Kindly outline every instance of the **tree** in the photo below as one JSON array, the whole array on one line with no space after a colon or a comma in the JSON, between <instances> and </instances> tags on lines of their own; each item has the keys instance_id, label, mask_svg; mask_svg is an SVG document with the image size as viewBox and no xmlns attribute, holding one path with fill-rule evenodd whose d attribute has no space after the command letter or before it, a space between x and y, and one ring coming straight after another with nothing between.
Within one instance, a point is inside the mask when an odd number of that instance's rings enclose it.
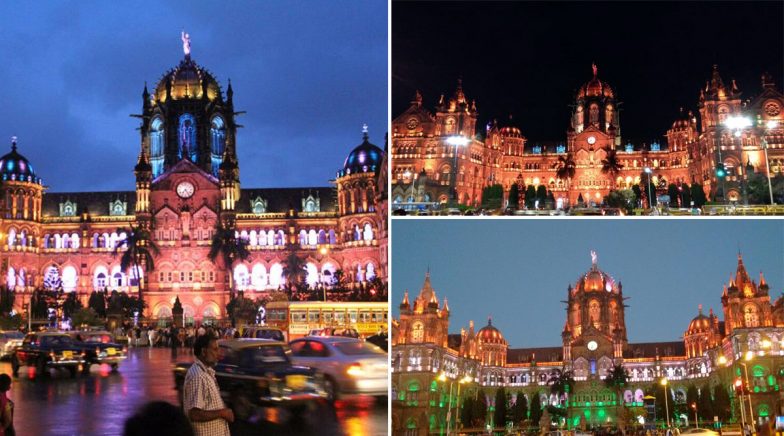
<instances>
[{"instance_id":1,"label":"tree","mask_svg":"<svg viewBox=\"0 0 784 436\"><path fill-rule=\"evenodd\" d=\"M71 323L74 328L78 328L85 325L90 326L99 326L104 324L103 319L90 307L85 308L80 308L74 312L71 318Z\"/></svg>"},{"instance_id":2,"label":"tree","mask_svg":"<svg viewBox=\"0 0 784 436\"><path fill-rule=\"evenodd\" d=\"M513 208L518 208L519 202L519 194L520 196L519 188L517 183L512 183L509 191L508 198L508 207Z\"/></svg>"},{"instance_id":3,"label":"tree","mask_svg":"<svg viewBox=\"0 0 784 436\"><path fill-rule=\"evenodd\" d=\"M649 207L654 207L656 204L656 185L652 179L653 175L643 171L640 175L640 180L639 184L641 191L644 195L648 202Z\"/></svg>"},{"instance_id":4,"label":"tree","mask_svg":"<svg viewBox=\"0 0 784 436\"><path fill-rule=\"evenodd\" d=\"M233 320L243 320L245 323L250 322L254 322L260 305L260 302L249 299L240 293L239 295L232 296L232 297L226 307L227 312Z\"/></svg>"},{"instance_id":5,"label":"tree","mask_svg":"<svg viewBox=\"0 0 784 436\"><path fill-rule=\"evenodd\" d=\"M104 293L99 291L93 291L90 295L88 302L88 307L93 309L97 315L102 318L106 318L106 298Z\"/></svg>"},{"instance_id":6,"label":"tree","mask_svg":"<svg viewBox=\"0 0 784 436\"><path fill-rule=\"evenodd\" d=\"M497 209L501 207L503 199L503 186L499 184L495 184L483 188L482 195L482 207L489 209Z\"/></svg>"},{"instance_id":7,"label":"tree","mask_svg":"<svg viewBox=\"0 0 784 436\"><path fill-rule=\"evenodd\" d=\"M290 299L292 297L295 289L299 291L304 289L303 284L307 275L306 262L300 257L298 255L294 249L290 249L284 261L282 272L287 281Z\"/></svg>"},{"instance_id":8,"label":"tree","mask_svg":"<svg viewBox=\"0 0 784 436\"><path fill-rule=\"evenodd\" d=\"M681 196L681 208L691 208L691 193L689 185L684 183L679 187L679 191Z\"/></svg>"},{"instance_id":9,"label":"tree","mask_svg":"<svg viewBox=\"0 0 784 436\"><path fill-rule=\"evenodd\" d=\"M620 172L623 166L620 162L617 157L617 153L615 149L608 146L605 148L606 154L606 158L601 161L602 164L601 173L610 175L611 181L612 190L615 186L615 180L617 176Z\"/></svg>"},{"instance_id":10,"label":"tree","mask_svg":"<svg viewBox=\"0 0 784 436\"><path fill-rule=\"evenodd\" d=\"M731 417L731 403L727 387L721 384L719 384L714 387L714 402L713 406L715 415L719 417L720 421L727 422Z\"/></svg>"},{"instance_id":11,"label":"tree","mask_svg":"<svg viewBox=\"0 0 784 436\"><path fill-rule=\"evenodd\" d=\"M556 177L562 180L567 180L567 184L570 184L571 179L573 178L576 172L576 164L572 157L570 153L558 156L558 164L556 173Z\"/></svg>"},{"instance_id":12,"label":"tree","mask_svg":"<svg viewBox=\"0 0 784 436\"><path fill-rule=\"evenodd\" d=\"M642 194L642 192L639 186L639 185L634 184L636 185L632 185L631 189L633 192L635 196L635 202L636 200L635 208L636 206L641 204Z\"/></svg>"},{"instance_id":13,"label":"tree","mask_svg":"<svg viewBox=\"0 0 784 436\"><path fill-rule=\"evenodd\" d=\"M496 391L495 400L495 408L493 416L493 423L494 427L498 428L502 428L506 426L507 410L507 397L505 389L502 387Z\"/></svg>"},{"instance_id":14,"label":"tree","mask_svg":"<svg viewBox=\"0 0 784 436\"><path fill-rule=\"evenodd\" d=\"M528 412L528 403L526 397L522 391L518 391L517 394L515 403L512 409L512 420L515 425L520 426L523 421L527 418Z\"/></svg>"},{"instance_id":15,"label":"tree","mask_svg":"<svg viewBox=\"0 0 784 436\"><path fill-rule=\"evenodd\" d=\"M632 189L622 189L610 191L606 199L608 206L624 210L627 215L631 214L636 205L636 196Z\"/></svg>"},{"instance_id":16,"label":"tree","mask_svg":"<svg viewBox=\"0 0 784 436\"><path fill-rule=\"evenodd\" d=\"M692 404L697 404L699 399L699 394L696 385L691 385L687 387L686 396L686 405L690 412L689 416L693 416Z\"/></svg>"},{"instance_id":17,"label":"tree","mask_svg":"<svg viewBox=\"0 0 784 436\"><path fill-rule=\"evenodd\" d=\"M473 414L475 421L475 427L484 427L487 417L487 412L486 395L483 389L478 392L476 399L473 404L474 408Z\"/></svg>"},{"instance_id":18,"label":"tree","mask_svg":"<svg viewBox=\"0 0 784 436\"><path fill-rule=\"evenodd\" d=\"M132 226L127 229L118 229L117 234L125 233L126 237L118 242L113 251L114 257L122 252L120 259L120 266L122 271L127 271L132 267L137 280L139 300L143 300L143 295L145 279L148 273L154 270L154 257L160 254L158 247L151 239L148 231L139 226L135 227ZM144 277L139 273L142 269L144 273Z\"/></svg>"},{"instance_id":19,"label":"tree","mask_svg":"<svg viewBox=\"0 0 784 436\"><path fill-rule=\"evenodd\" d=\"M770 204L770 191L766 174L753 172L748 174L747 191L750 204ZM774 201L778 204L784 203L784 176L780 175L772 177L770 184L773 190Z\"/></svg>"},{"instance_id":20,"label":"tree","mask_svg":"<svg viewBox=\"0 0 784 436\"><path fill-rule=\"evenodd\" d=\"M76 292L69 292L62 306L63 314L63 318L70 319L74 313L78 310L82 308L82 304L76 297Z\"/></svg>"},{"instance_id":21,"label":"tree","mask_svg":"<svg viewBox=\"0 0 784 436\"><path fill-rule=\"evenodd\" d=\"M235 230L225 225L219 219L216 224L215 232L212 239L208 257L211 262L215 263L219 257L224 267L227 271L230 283L230 290L233 295L234 287L232 280L233 267L236 261L242 261L246 260L250 257L250 253L247 247L248 241L244 239L237 237Z\"/></svg>"},{"instance_id":22,"label":"tree","mask_svg":"<svg viewBox=\"0 0 784 436\"><path fill-rule=\"evenodd\" d=\"M568 401L565 400L569 393L573 390L575 382L572 375L572 372L564 368L559 370L555 370L550 376L547 382L550 387L550 392L558 397L560 403L563 400L568 407Z\"/></svg>"},{"instance_id":23,"label":"tree","mask_svg":"<svg viewBox=\"0 0 784 436\"><path fill-rule=\"evenodd\" d=\"M540 208L545 208L547 197L547 190L544 185L539 185L537 188L536 196L538 201L539 207Z\"/></svg>"},{"instance_id":24,"label":"tree","mask_svg":"<svg viewBox=\"0 0 784 436\"><path fill-rule=\"evenodd\" d=\"M462 405L457 406L461 408L460 415L460 422L464 428L468 428L472 427L474 419L473 415L474 409L474 398L469 396L463 400Z\"/></svg>"},{"instance_id":25,"label":"tree","mask_svg":"<svg viewBox=\"0 0 784 436\"><path fill-rule=\"evenodd\" d=\"M674 183L670 183L668 186L668 195L670 198L670 204L669 202L670 207L676 208L680 205L678 204L679 198L679 192L678 188Z\"/></svg>"},{"instance_id":26,"label":"tree","mask_svg":"<svg viewBox=\"0 0 784 436\"><path fill-rule=\"evenodd\" d=\"M529 416L531 422L533 426L537 426L539 422L542 415L542 407L540 398L538 392L535 392L532 397Z\"/></svg>"},{"instance_id":27,"label":"tree","mask_svg":"<svg viewBox=\"0 0 784 436\"><path fill-rule=\"evenodd\" d=\"M525 197L525 202L526 208L531 209L534 207L536 199L536 187L533 185L529 185L526 190Z\"/></svg>"},{"instance_id":28,"label":"tree","mask_svg":"<svg viewBox=\"0 0 784 436\"><path fill-rule=\"evenodd\" d=\"M605 385L614 390L617 405L616 409L618 410L617 416L623 416L625 406L623 397L621 393L628 380L628 375L622 365L618 364L613 366L607 373L605 380ZM618 424L625 425L625 424L621 419Z\"/></svg>"},{"instance_id":29,"label":"tree","mask_svg":"<svg viewBox=\"0 0 784 436\"><path fill-rule=\"evenodd\" d=\"M146 303L141 299L134 296L130 296L124 292L117 292L116 290L111 292L107 304L107 312L115 313L119 313L125 318L133 318L135 314L139 313L139 314L143 313Z\"/></svg>"},{"instance_id":30,"label":"tree","mask_svg":"<svg viewBox=\"0 0 784 436\"><path fill-rule=\"evenodd\" d=\"M6 315L10 313L13 308L13 305L15 297L15 293L10 289L6 288L2 288L0 291L0 315Z\"/></svg>"},{"instance_id":31,"label":"tree","mask_svg":"<svg viewBox=\"0 0 784 436\"><path fill-rule=\"evenodd\" d=\"M712 421L714 416L716 415L714 408L714 403L712 397L711 386L707 383L702 385L700 391L699 400L697 401L698 405L698 412L699 416L703 419L707 421Z\"/></svg>"},{"instance_id":32,"label":"tree","mask_svg":"<svg viewBox=\"0 0 784 436\"><path fill-rule=\"evenodd\" d=\"M694 201L695 208L700 208L707 202L707 198L704 191L702 185L698 183L694 183L691 187L691 200Z\"/></svg>"}]
</instances>

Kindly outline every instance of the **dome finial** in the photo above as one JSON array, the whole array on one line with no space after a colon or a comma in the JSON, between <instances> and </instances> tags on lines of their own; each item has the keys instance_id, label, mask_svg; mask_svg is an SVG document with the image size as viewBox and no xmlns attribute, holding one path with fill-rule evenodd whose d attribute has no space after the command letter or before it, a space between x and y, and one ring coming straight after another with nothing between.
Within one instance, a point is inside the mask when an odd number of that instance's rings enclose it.
<instances>
[{"instance_id":1,"label":"dome finial","mask_svg":"<svg viewBox=\"0 0 784 436\"><path fill-rule=\"evenodd\" d=\"M12 147L12 151L16 151L17 145L17 136L12 136L11 139Z\"/></svg>"},{"instance_id":2,"label":"dome finial","mask_svg":"<svg viewBox=\"0 0 784 436\"><path fill-rule=\"evenodd\" d=\"M598 256L596 252L597 251L591 250L590 255L591 253L592 265L593 267L597 266L598 260Z\"/></svg>"},{"instance_id":3,"label":"dome finial","mask_svg":"<svg viewBox=\"0 0 784 436\"><path fill-rule=\"evenodd\" d=\"M488 317L488 326L492 326L492 317L490 314Z\"/></svg>"},{"instance_id":4,"label":"dome finial","mask_svg":"<svg viewBox=\"0 0 784 436\"><path fill-rule=\"evenodd\" d=\"M369 139L368 130L368 126L365 122L362 127L363 139L367 141Z\"/></svg>"},{"instance_id":5,"label":"dome finial","mask_svg":"<svg viewBox=\"0 0 784 436\"><path fill-rule=\"evenodd\" d=\"M190 35L183 30L181 33L181 39L183 43L183 49L186 59L190 59L191 47L191 42Z\"/></svg>"},{"instance_id":6,"label":"dome finial","mask_svg":"<svg viewBox=\"0 0 784 436\"><path fill-rule=\"evenodd\" d=\"M598 74L598 68L595 62L593 62L592 65L592 69L594 78L596 78Z\"/></svg>"},{"instance_id":7,"label":"dome finial","mask_svg":"<svg viewBox=\"0 0 784 436\"><path fill-rule=\"evenodd\" d=\"M703 307L702 304L699 304L698 307L698 311L699 315L703 315L702 314Z\"/></svg>"}]
</instances>

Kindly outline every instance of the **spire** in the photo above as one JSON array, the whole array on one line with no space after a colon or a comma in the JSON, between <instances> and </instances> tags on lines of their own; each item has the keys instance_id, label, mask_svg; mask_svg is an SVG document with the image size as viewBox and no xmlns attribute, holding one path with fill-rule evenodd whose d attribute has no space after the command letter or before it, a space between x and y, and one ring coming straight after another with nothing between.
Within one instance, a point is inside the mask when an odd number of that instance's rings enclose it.
<instances>
[{"instance_id":1,"label":"spire","mask_svg":"<svg viewBox=\"0 0 784 436\"><path fill-rule=\"evenodd\" d=\"M148 100L149 96L148 87L147 88L147 83L145 80L143 92L142 96L145 101Z\"/></svg>"},{"instance_id":2,"label":"spire","mask_svg":"<svg viewBox=\"0 0 784 436\"><path fill-rule=\"evenodd\" d=\"M17 136L12 136L11 138L12 152L15 152L17 148Z\"/></svg>"},{"instance_id":3,"label":"spire","mask_svg":"<svg viewBox=\"0 0 784 436\"><path fill-rule=\"evenodd\" d=\"M421 93L418 89L415 91L415 95L414 98L411 102L412 106L421 107L422 105L423 98Z\"/></svg>"},{"instance_id":4,"label":"spire","mask_svg":"<svg viewBox=\"0 0 784 436\"><path fill-rule=\"evenodd\" d=\"M149 171L153 170L152 169L145 151L143 147L137 159L137 164L135 167L135 171L140 172Z\"/></svg>"},{"instance_id":5,"label":"spire","mask_svg":"<svg viewBox=\"0 0 784 436\"><path fill-rule=\"evenodd\" d=\"M760 271L760 281L759 285L760 287L765 286L767 286L767 284L766 282L762 271Z\"/></svg>"},{"instance_id":6,"label":"spire","mask_svg":"<svg viewBox=\"0 0 784 436\"><path fill-rule=\"evenodd\" d=\"M736 281L741 284L750 282L748 274L743 263L742 256L739 250L738 257L738 265L736 275Z\"/></svg>"},{"instance_id":7,"label":"spire","mask_svg":"<svg viewBox=\"0 0 784 436\"><path fill-rule=\"evenodd\" d=\"M710 86L709 91L716 92L720 89L724 90L725 86L719 74L718 70L718 66L714 64L713 67L712 77L710 82Z\"/></svg>"},{"instance_id":8,"label":"spire","mask_svg":"<svg viewBox=\"0 0 784 436\"><path fill-rule=\"evenodd\" d=\"M403 302L402 300L402 305L406 305L406 306L410 305L408 291L407 289L404 293Z\"/></svg>"},{"instance_id":9,"label":"spire","mask_svg":"<svg viewBox=\"0 0 784 436\"><path fill-rule=\"evenodd\" d=\"M445 296L443 305L442 310L448 312L450 311L448 304L447 298Z\"/></svg>"},{"instance_id":10,"label":"spire","mask_svg":"<svg viewBox=\"0 0 784 436\"><path fill-rule=\"evenodd\" d=\"M368 130L368 126L365 122L362 127L363 139L366 143L369 139Z\"/></svg>"},{"instance_id":11,"label":"spire","mask_svg":"<svg viewBox=\"0 0 784 436\"><path fill-rule=\"evenodd\" d=\"M227 97L227 101L230 105L232 103L233 99L233 89L231 84L231 80L229 77L228 81L228 85L226 93Z\"/></svg>"}]
</instances>

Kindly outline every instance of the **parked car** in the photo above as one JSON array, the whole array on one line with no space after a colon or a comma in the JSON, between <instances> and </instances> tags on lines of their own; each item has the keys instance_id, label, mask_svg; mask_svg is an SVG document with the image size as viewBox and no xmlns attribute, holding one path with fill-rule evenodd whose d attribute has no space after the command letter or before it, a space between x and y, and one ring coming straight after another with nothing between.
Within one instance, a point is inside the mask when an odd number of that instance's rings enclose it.
<instances>
[{"instance_id":1,"label":"parked car","mask_svg":"<svg viewBox=\"0 0 784 436\"><path fill-rule=\"evenodd\" d=\"M388 395L388 359L387 354L377 346L359 339L333 336L328 337L310 336L295 340L290 343L294 363L315 368L324 373L325 388L330 398L334 399L341 395L352 394L363 394L384 397Z\"/></svg>"},{"instance_id":2,"label":"parked car","mask_svg":"<svg viewBox=\"0 0 784 436\"><path fill-rule=\"evenodd\" d=\"M12 374L16 377L21 366L35 366L37 374L48 375L48 368L66 368L74 378L80 366L84 361L83 348L75 343L68 334L57 332L38 332L26 334L21 346L16 349L11 357Z\"/></svg>"},{"instance_id":3,"label":"parked car","mask_svg":"<svg viewBox=\"0 0 784 436\"><path fill-rule=\"evenodd\" d=\"M127 348L119 343L115 342L113 335L106 331L77 331L70 334L75 341L84 351L84 355L83 372L88 373L92 364L106 364L110 365L113 371L117 370L120 363L127 358Z\"/></svg>"},{"instance_id":4,"label":"parked car","mask_svg":"<svg viewBox=\"0 0 784 436\"><path fill-rule=\"evenodd\" d=\"M243 328L241 336L242 338L263 339L267 339L285 343L287 338L285 333L280 329L271 327L259 326L247 326Z\"/></svg>"},{"instance_id":5,"label":"parked car","mask_svg":"<svg viewBox=\"0 0 784 436\"><path fill-rule=\"evenodd\" d=\"M316 329L309 331L309 336L335 336L355 338L360 338L360 334L355 328L347 327L326 327L328 328Z\"/></svg>"},{"instance_id":6,"label":"parked car","mask_svg":"<svg viewBox=\"0 0 784 436\"><path fill-rule=\"evenodd\" d=\"M323 376L313 369L294 365L289 356L290 351L285 343L263 339L233 339L218 341L219 351L218 362L214 369L221 394L228 407L232 408L237 418L244 419L252 415L255 408L262 406L285 407L296 414L327 399ZM179 393L182 402L184 380L191 363L178 363L174 369L175 387Z\"/></svg>"},{"instance_id":7,"label":"parked car","mask_svg":"<svg viewBox=\"0 0 784 436\"><path fill-rule=\"evenodd\" d=\"M7 331L0 331L0 359L10 358L14 351L17 347L21 346L23 340L25 335L19 331L13 330Z\"/></svg>"}]
</instances>

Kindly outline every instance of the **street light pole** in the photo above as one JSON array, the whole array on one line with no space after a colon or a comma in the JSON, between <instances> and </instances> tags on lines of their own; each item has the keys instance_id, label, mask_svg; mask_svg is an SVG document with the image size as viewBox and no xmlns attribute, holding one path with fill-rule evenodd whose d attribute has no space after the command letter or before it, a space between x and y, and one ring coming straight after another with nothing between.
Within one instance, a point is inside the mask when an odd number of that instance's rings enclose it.
<instances>
[{"instance_id":1,"label":"street light pole","mask_svg":"<svg viewBox=\"0 0 784 436\"><path fill-rule=\"evenodd\" d=\"M738 115L739 116L731 116L727 117L723 124L729 129L733 131L733 136L740 138L742 134L742 130L751 126L752 122L749 118ZM748 179L742 160L742 150L743 148L742 141L739 148L741 152L741 159L739 165L739 170L743 172L740 180L744 205L748 205L748 196L744 179Z\"/></svg>"},{"instance_id":2,"label":"street light pole","mask_svg":"<svg viewBox=\"0 0 784 436\"><path fill-rule=\"evenodd\" d=\"M668 407L667 390L668 378L663 378L660 383L663 385L664 389L665 406L666 418L667 428L670 428L669 411Z\"/></svg>"},{"instance_id":3,"label":"street light pole","mask_svg":"<svg viewBox=\"0 0 784 436\"><path fill-rule=\"evenodd\" d=\"M651 209L652 215L656 209L655 210L654 202L654 198L653 198L655 195L651 187L652 169L648 167L644 167L644 172L648 175L647 179L648 183L648 195L649 205Z\"/></svg>"},{"instance_id":4,"label":"street light pole","mask_svg":"<svg viewBox=\"0 0 784 436\"><path fill-rule=\"evenodd\" d=\"M453 146L454 159L453 172L453 176L450 184L451 186L451 199L454 204L458 204L457 186L458 162L458 147L467 145L470 141L469 139L462 136L451 136L445 141L449 144Z\"/></svg>"},{"instance_id":5,"label":"street light pole","mask_svg":"<svg viewBox=\"0 0 784 436\"><path fill-rule=\"evenodd\" d=\"M772 186L770 172L768 156L768 144L765 138L765 132L763 132L761 139L764 152L766 173L768 183L771 206L775 204L773 196ZM774 129L778 126L778 122L774 120L769 120L766 124L766 131Z\"/></svg>"},{"instance_id":6,"label":"street light pole","mask_svg":"<svg viewBox=\"0 0 784 436\"><path fill-rule=\"evenodd\" d=\"M753 413L752 403L751 398L751 393L749 383L747 366L746 363L740 362L744 369L745 382L746 390L747 390L746 395L748 403L749 409L749 420L752 425L752 432L754 432L753 427L754 427L755 419ZM750 360L747 353L747 359L745 360Z\"/></svg>"}]
</instances>

